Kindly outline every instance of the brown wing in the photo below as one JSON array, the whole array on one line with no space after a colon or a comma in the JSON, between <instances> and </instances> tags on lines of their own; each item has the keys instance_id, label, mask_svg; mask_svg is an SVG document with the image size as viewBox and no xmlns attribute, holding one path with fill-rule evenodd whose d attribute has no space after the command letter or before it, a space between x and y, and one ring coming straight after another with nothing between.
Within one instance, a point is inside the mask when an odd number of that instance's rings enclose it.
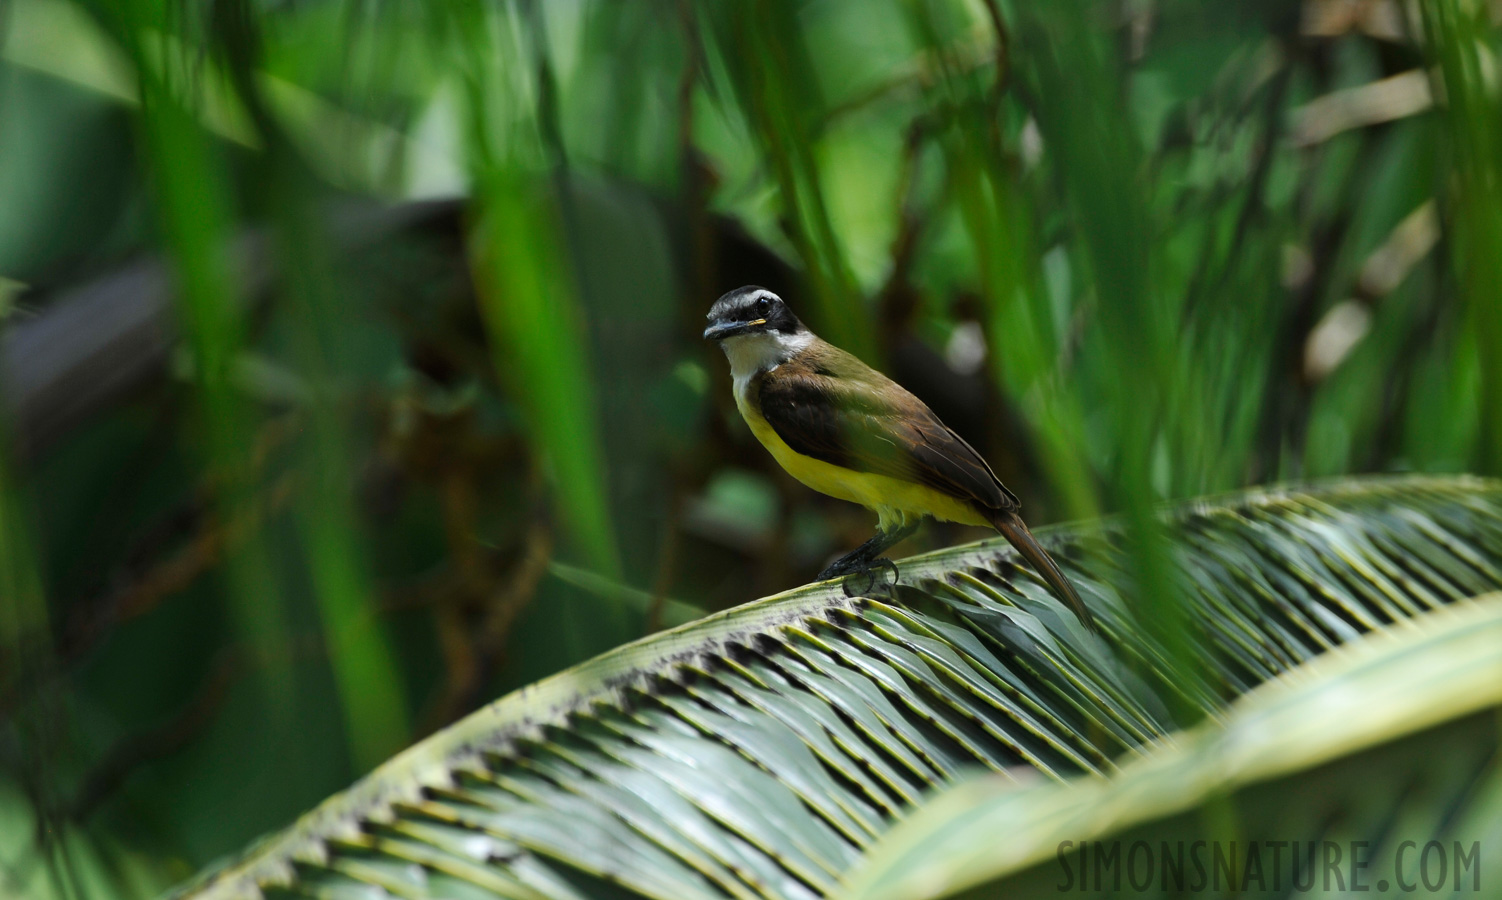
<instances>
[{"instance_id":1,"label":"brown wing","mask_svg":"<svg viewBox=\"0 0 1502 900\"><path fill-rule=\"evenodd\" d=\"M904 388L840 350L826 346L821 353L806 353L780 366L773 377L762 377L758 396L761 414L786 444L796 452L850 469L916 482L991 510L1012 510L1020 507L1016 497L1001 484L979 453L944 423L924 404Z\"/></svg>"}]
</instances>

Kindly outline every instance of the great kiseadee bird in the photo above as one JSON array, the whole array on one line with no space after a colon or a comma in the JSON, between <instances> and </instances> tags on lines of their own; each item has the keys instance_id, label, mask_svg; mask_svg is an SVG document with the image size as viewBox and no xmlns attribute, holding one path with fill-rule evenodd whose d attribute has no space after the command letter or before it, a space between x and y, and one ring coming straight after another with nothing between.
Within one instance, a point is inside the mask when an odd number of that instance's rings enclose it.
<instances>
[{"instance_id":1,"label":"great kiseadee bird","mask_svg":"<svg viewBox=\"0 0 1502 900\"><path fill-rule=\"evenodd\" d=\"M726 293L712 305L703 338L717 341L730 361L737 407L756 437L794 478L816 491L865 506L878 514L876 535L833 563L820 576L821 580L895 566L881 554L913 533L924 516L971 525L989 525L1002 534L1092 631L1094 621L1075 590L1021 519L1019 499L1000 482L983 457L913 394L855 357L812 334L775 292L749 285Z\"/></svg>"}]
</instances>

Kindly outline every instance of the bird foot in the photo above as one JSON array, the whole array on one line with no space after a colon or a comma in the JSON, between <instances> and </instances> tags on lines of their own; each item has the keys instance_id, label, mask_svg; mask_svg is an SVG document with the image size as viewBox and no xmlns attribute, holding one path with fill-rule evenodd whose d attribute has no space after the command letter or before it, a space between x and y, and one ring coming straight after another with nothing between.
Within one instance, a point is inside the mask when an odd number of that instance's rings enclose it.
<instances>
[{"instance_id":1,"label":"bird foot","mask_svg":"<svg viewBox=\"0 0 1502 900\"><path fill-rule=\"evenodd\" d=\"M847 556L836 560L819 573L815 581L824 581L850 574L867 571L870 563L855 556Z\"/></svg>"},{"instance_id":2,"label":"bird foot","mask_svg":"<svg viewBox=\"0 0 1502 900\"><path fill-rule=\"evenodd\" d=\"M846 598L876 593L879 584L883 593L889 590L897 584L900 576L899 569L890 558L878 558L851 572L841 585ZM864 579L864 587L860 590L854 590L854 587ZM889 584L885 576L888 569L892 575Z\"/></svg>"}]
</instances>

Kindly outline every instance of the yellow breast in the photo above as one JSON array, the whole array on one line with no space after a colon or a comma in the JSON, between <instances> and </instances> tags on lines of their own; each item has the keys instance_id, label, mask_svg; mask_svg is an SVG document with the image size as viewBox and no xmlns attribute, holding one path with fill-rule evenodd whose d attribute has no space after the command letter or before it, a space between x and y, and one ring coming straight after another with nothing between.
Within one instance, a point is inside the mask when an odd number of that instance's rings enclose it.
<instances>
[{"instance_id":1,"label":"yellow breast","mask_svg":"<svg viewBox=\"0 0 1502 900\"><path fill-rule=\"evenodd\" d=\"M798 453L786 444L746 396L749 386L738 385L735 393L738 409L761 444L768 449L780 465L801 483L824 494L865 506L879 514L879 527L885 530L899 526L911 519L928 516L942 520L982 526L989 524L970 504L923 485L878 474L855 471Z\"/></svg>"}]
</instances>

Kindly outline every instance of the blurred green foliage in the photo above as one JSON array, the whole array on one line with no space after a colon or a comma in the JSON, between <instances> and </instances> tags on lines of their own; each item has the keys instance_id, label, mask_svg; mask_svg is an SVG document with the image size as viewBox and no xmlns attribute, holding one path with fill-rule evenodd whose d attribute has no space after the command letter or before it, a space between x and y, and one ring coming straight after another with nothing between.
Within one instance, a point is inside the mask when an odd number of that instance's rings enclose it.
<instances>
[{"instance_id":1,"label":"blurred green foliage","mask_svg":"<svg viewBox=\"0 0 1502 900\"><path fill-rule=\"evenodd\" d=\"M1147 509L1153 502L1270 481L1389 470L1502 472L1502 336L1495 26L1486 4L1448 0L1419 5L1311 0L1005 3L944 0L426 4L13 0L0 9L0 280L6 329L1 357L14 451L0 472L0 893L69 897L149 894L303 810L404 744L504 692L661 626L801 583L870 531L866 512L813 495L779 472L734 414L724 362L698 339L703 313L722 290L756 282L781 292L820 332L886 368L984 451L1035 522L1124 510L1131 522L1143 626L1176 650L1188 678L1196 665ZM946 525L917 538L928 547L980 534Z\"/></svg>"}]
</instances>

